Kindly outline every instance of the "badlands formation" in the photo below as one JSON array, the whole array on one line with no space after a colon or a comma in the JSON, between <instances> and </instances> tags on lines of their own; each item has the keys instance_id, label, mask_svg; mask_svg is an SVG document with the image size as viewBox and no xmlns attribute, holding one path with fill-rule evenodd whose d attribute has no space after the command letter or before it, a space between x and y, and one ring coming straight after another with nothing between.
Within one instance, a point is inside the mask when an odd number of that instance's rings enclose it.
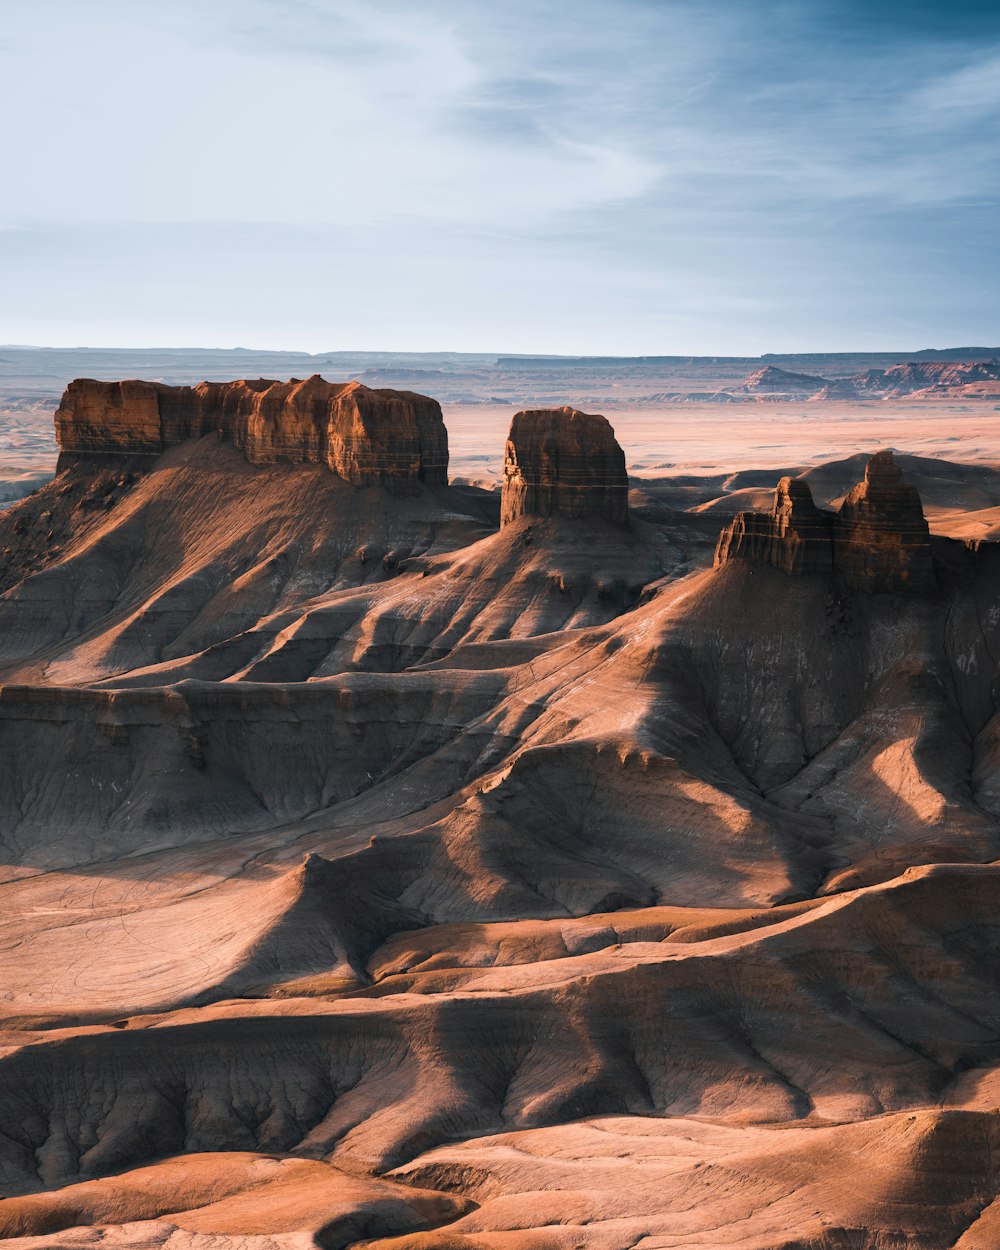
<instances>
[{"instance_id":1,"label":"badlands formation","mask_svg":"<svg viewBox=\"0 0 1000 1250\"><path fill-rule=\"evenodd\" d=\"M607 420L566 407L518 412L504 450L501 491L448 483L448 434L435 400L317 378L204 384L74 381L58 407L59 473L0 517L0 947L0 1235L14 1246L208 1250L946 1250L997 1250L1000 1233L1000 544L962 532L963 507L990 533L1000 501L1000 472L883 451L782 474L648 480L630 493L623 453Z\"/></svg>"}]
</instances>

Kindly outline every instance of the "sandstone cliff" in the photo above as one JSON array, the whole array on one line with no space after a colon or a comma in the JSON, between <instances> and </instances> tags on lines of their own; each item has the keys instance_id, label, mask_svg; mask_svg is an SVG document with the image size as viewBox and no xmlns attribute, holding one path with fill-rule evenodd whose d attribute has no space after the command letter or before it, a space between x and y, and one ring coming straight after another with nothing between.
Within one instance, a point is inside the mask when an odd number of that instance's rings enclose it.
<instances>
[{"instance_id":1,"label":"sandstone cliff","mask_svg":"<svg viewBox=\"0 0 1000 1250\"><path fill-rule=\"evenodd\" d=\"M621 525L628 522L628 483L624 455L606 418L565 407L557 409L522 411L514 416L505 449L502 492L501 525L506 525L523 516L547 517L558 514L577 518L595 516Z\"/></svg>"},{"instance_id":2,"label":"sandstone cliff","mask_svg":"<svg viewBox=\"0 0 1000 1250\"><path fill-rule=\"evenodd\" d=\"M316 375L304 381L247 380L176 387L144 381L103 382L80 378L68 386L55 416L62 468L82 458L97 455L159 455L169 447L214 432L241 449L252 464L320 462L352 484L424 482L447 485L448 445L440 407L435 400L413 393L370 389L356 382L333 384Z\"/></svg>"},{"instance_id":3,"label":"sandstone cliff","mask_svg":"<svg viewBox=\"0 0 1000 1250\"><path fill-rule=\"evenodd\" d=\"M716 566L740 558L771 565L791 574L834 572L845 587L872 593L930 590L936 584L929 535L918 492L905 481L890 449L872 455L863 478L848 494L836 516L816 509L808 484L801 479L785 477L779 483L771 513L741 512L720 533L715 556Z\"/></svg>"}]
</instances>

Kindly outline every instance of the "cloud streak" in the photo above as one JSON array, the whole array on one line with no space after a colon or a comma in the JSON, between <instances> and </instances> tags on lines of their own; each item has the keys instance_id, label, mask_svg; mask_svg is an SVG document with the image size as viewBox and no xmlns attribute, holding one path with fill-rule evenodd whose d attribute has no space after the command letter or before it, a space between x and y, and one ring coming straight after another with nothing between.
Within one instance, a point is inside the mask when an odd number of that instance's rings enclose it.
<instances>
[{"instance_id":1,"label":"cloud streak","mask_svg":"<svg viewBox=\"0 0 1000 1250\"><path fill-rule=\"evenodd\" d=\"M536 290L539 271L556 290L600 289L610 324L594 309L570 314L580 350L605 350L605 337L632 334L636 351L675 349L653 341L646 291L670 302L671 314L654 320L676 336L686 308L702 327L706 296L719 308L717 351L732 346L739 309L753 308L776 349L802 328L782 302L789 256L830 300L868 298L883 310L888 281L912 320L912 280L898 273L904 247L917 271L946 254L969 307L978 307L999 247L988 209L1000 200L1000 166L991 124L1000 110L1000 27L980 5L952 6L945 34L936 5L768 0L753 9L730 0L579 0L571 15L555 0L488 5L479 0L221 0L209 6L184 0L160 8L100 0L82 8L66 0L42 0L17 12L0 47L0 75L7 113L27 119L8 139L9 183L0 222L36 242L61 240L47 264L37 255L16 266L4 304L15 309L33 270L54 301L92 264L92 255L66 256L69 239L100 238L105 263L124 281L106 242L118 231L132 264L160 274L158 259L131 250L158 237L188 252L181 271L193 273L228 225L242 241L254 235L295 260L280 291L263 292L265 307L288 308L290 286L305 304L310 265L325 272L334 253L353 285L347 305L367 325L368 280L405 275L416 293L431 284L470 293L516 325L521 349L553 350L554 329L544 311L513 307L516 288ZM454 345L490 347L497 319L465 304L419 329ZM97 284L79 342L112 324L113 292ZM837 331L847 308L808 304L816 346ZM277 312L254 333L286 342L293 320ZM135 317L166 333L153 293ZM923 315L927 340L953 337L945 319ZM835 270L864 257L858 286ZM359 248L365 267L343 264L347 246ZM217 341L232 340L221 300ZM13 324L2 337L24 339Z\"/></svg>"}]
</instances>

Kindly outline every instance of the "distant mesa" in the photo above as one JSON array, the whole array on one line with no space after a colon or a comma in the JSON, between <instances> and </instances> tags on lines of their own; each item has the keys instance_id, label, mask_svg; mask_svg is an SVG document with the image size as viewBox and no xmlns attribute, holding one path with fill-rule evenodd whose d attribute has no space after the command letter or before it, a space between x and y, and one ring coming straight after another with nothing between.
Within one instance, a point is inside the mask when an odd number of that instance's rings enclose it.
<instances>
[{"instance_id":1,"label":"distant mesa","mask_svg":"<svg viewBox=\"0 0 1000 1250\"><path fill-rule=\"evenodd\" d=\"M798 399L837 400L962 397L990 397L1000 394L1000 361L980 361L926 360L901 363L884 368L869 369L849 377L826 378L793 372L769 365L749 374L740 387L716 397L720 400L744 397Z\"/></svg>"},{"instance_id":2,"label":"distant mesa","mask_svg":"<svg viewBox=\"0 0 1000 1250\"><path fill-rule=\"evenodd\" d=\"M446 486L448 467L447 433L438 401L410 392L371 389L357 382L334 384L314 375L306 380L274 381L264 379L176 386L144 381L105 382L81 378L70 383L55 414L56 432L61 451L60 468L90 455L155 456L187 440L215 433L241 450L252 465L271 465L281 462L323 464L350 483L360 486L416 482Z\"/></svg>"},{"instance_id":3,"label":"distant mesa","mask_svg":"<svg viewBox=\"0 0 1000 1250\"><path fill-rule=\"evenodd\" d=\"M605 416L584 413L569 406L556 409L521 411L514 416L505 448L500 524L507 525L524 516L546 517L560 515L574 518L597 517L622 526L628 521L628 483L624 454Z\"/></svg>"},{"instance_id":4,"label":"distant mesa","mask_svg":"<svg viewBox=\"0 0 1000 1250\"><path fill-rule=\"evenodd\" d=\"M826 384L824 379L815 376L787 371L775 366L766 366L750 374L745 380L740 390L746 393L758 395L775 394L795 394L810 396L823 389Z\"/></svg>"},{"instance_id":5,"label":"distant mesa","mask_svg":"<svg viewBox=\"0 0 1000 1250\"><path fill-rule=\"evenodd\" d=\"M738 558L772 565L787 573L797 575L814 572L830 574L833 569L833 548L830 516L815 506L808 483L800 478L786 476L781 478L776 489L774 505L770 513L740 512L721 533L716 552L716 565Z\"/></svg>"},{"instance_id":6,"label":"distant mesa","mask_svg":"<svg viewBox=\"0 0 1000 1250\"><path fill-rule=\"evenodd\" d=\"M970 394L983 390L991 394L1000 394L1000 361L926 361L899 363L888 368L867 370L851 379L857 392L861 394L873 394L881 398L898 398L912 396L939 396L950 393L961 395Z\"/></svg>"},{"instance_id":7,"label":"distant mesa","mask_svg":"<svg viewBox=\"0 0 1000 1250\"><path fill-rule=\"evenodd\" d=\"M933 590L935 579L929 533L918 492L905 481L891 450L883 450L870 457L863 480L850 491L836 514L816 509L808 484L802 478L782 478L776 491L774 505L770 513L740 512L720 534L715 557L716 566L738 559L771 565L789 574L834 573L845 587L870 593L915 592Z\"/></svg>"},{"instance_id":8,"label":"distant mesa","mask_svg":"<svg viewBox=\"0 0 1000 1250\"><path fill-rule=\"evenodd\" d=\"M854 380L850 378L836 378L829 380L812 398L819 400L847 400L858 399L862 397Z\"/></svg>"}]
</instances>

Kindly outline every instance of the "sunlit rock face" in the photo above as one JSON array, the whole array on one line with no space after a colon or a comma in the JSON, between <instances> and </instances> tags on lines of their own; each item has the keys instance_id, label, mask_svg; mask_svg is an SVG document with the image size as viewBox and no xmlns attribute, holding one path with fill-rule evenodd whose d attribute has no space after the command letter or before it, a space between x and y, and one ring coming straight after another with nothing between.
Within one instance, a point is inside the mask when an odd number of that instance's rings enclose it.
<instances>
[{"instance_id":1,"label":"sunlit rock face","mask_svg":"<svg viewBox=\"0 0 1000 1250\"><path fill-rule=\"evenodd\" d=\"M716 552L716 565L738 557L769 564L791 574L812 572L831 573L833 566L833 549L829 517L816 508L808 484L803 480L786 476L781 479L776 490L774 507L770 513L740 512L720 535Z\"/></svg>"},{"instance_id":2,"label":"sunlit rock face","mask_svg":"<svg viewBox=\"0 0 1000 1250\"><path fill-rule=\"evenodd\" d=\"M716 550L716 566L738 558L768 564L790 574L833 573L845 587L870 593L928 591L934 587L935 579L928 527L917 490L906 483L890 449L874 454L866 469L865 478L850 491L836 515L816 509L806 481L785 476L778 484L771 513L741 512L721 531Z\"/></svg>"},{"instance_id":3,"label":"sunlit rock face","mask_svg":"<svg viewBox=\"0 0 1000 1250\"><path fill-rule=\"evenodd\" d=\"M615 439L613 428L604 416L584 413L570 407L556 409L521 411L514 416L505 449L502 495L501 522L504 526L524 516L544 517L562 515L577 518L596 516L620 525L628 522L628 482L623 451Z\"/></svg>"},{"instance_id":4,"label":"sunlit rock face","mask_svg":"<svg viewBox=\"0 0 1000 1250\"><path fill-rule=\"evenodd\" d=\"M304 381L245 380L176 387L145 381L102 382L82 378L69 384L54 418L64 466L90 454L158 455L181 442L215 432L242 450L251 464L322 463L347 481L359 486L414 482L447 485L448 450L447 435L438 401L414 393L370 389L356 382L333 384L316 375Z\"/></svg>"},{"instance_id":5,"label":"sunlit rock face","mask_svg":"<svg viewBox=\"0 0 1000 1250\"><path fill-rule=\"evenodd\" d=\"M934 588L935 580L928 527L917 490L906 483L890 449L875 454L869 462L864 479L846 497L834 524L835 565L842 581L852 588L869 592L924 591Z\"/></svg>"}]
</instances>

